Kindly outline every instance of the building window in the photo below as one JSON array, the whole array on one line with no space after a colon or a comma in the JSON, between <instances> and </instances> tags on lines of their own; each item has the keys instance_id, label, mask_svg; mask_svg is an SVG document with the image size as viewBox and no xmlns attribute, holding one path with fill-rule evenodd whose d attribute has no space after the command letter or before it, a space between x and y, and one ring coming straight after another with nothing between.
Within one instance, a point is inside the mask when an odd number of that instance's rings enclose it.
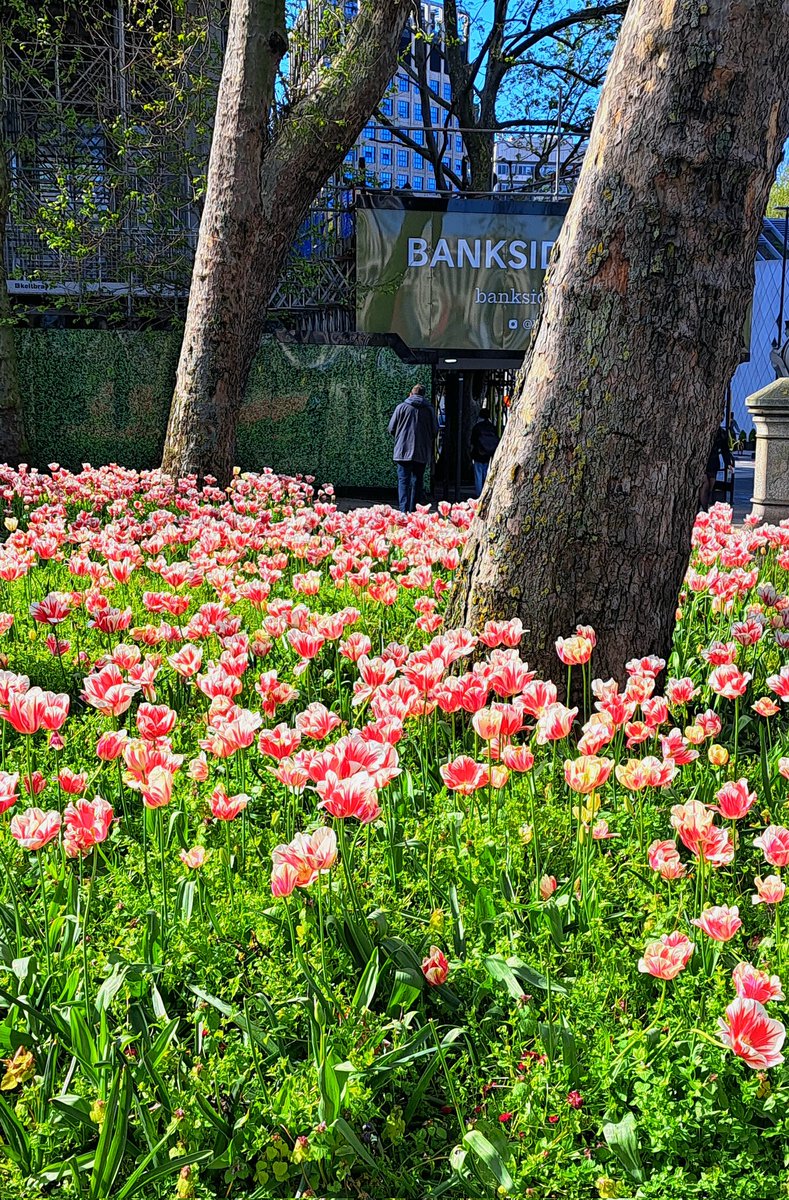
<instances>
[{"instance_id":1,"label":"building window","mask_svg":"<svg viewBox=\"0 0 789 1200\"><path fill-rule=\"evenodd\" d=\"M452 97L451 83L445 82L442 89L443 97L446 101L451 101Z\"/></svg>"},{"instance_id":2,"label":"building window","mask_svg":"<svg viewBox=\"0 0 789 1200\"><path fill-rule=\"evenodd\" d=\"M423 190L424 186L424 179L422 175L418 175L414 177L413 184L414 190L419 191Z\"/></svg>"},{"instance_id":3,"label":"building window","mask_svg":"<svg viewBox=\"0 0 789 1200\"><path fill-rule=\"evenodd\" d=\"M365 138L374 139L375 137L375 124L369 123L364 129L363 133Z\"/></svg>"},{"instance_id":4,"label":"building window","mask_svg":"<svg viewBox=\"0 0 789 1200\"><path fill-rule=\"evenodd\" d=\"M438 121L438 110L437 106L431 106L430 111L431 121L433 125L437 125Z\"/></svg>"},{"instance_id":5,"label":"building window","mask_svg":"<svg viewBox=\"0 0 789 1200\"><path fill-rule=\"evenodd\" d=\"M439 96L440 88L438 80L431 80L429 84L430 91Z\"/></svg>"},{"instance_id":6,"label":"building window","mask_svg":"<svg viewBox=\"0 0 789 1200\"><path fill-rule=\"evenodd\" d=\"M404 149L397 151L397 167L409 167L409 151Z\"/></svg>"},{"instance_id":7,"label":"building window","mask_svg":"<svg viewBox=\"0 0 789 1200\"><path fill-rule=\"evenodd\" d=\"M445 157L442 161L442 166L447 170L452 170L452 165L451 160Z\"/></svg>"},{"instance_id":8,"label":"building window","mask_svg":"<svg viewBox=\"0 0 789 1200\"><path fill-rule=\"evenodd\" d=\"M355 153L352 149L345 157L345 162L349 163L353 163L355 160Z\"/></svg>"},{"instance_id":9,"label":"building window","mask_svg":"<svg viewBox=\"0 0 789 1200\"><path fill-rule=\"evenodd\" d=\"M461 136L457 134L455 141L455 148L457 153L462 153L463 149L463 140Z\"/></svg>"},{"instance_id":10,"label":"building window","mask_svg":"<svg viewBox=\"0 0 789 1200\"><path fill-rule=\"evenodd\" d=\"M427 191L431 191L431 192L436 190L436 182L434 177L428 177L427 182Z\"/></svg>"},{"instance_id":11,"label":"building window","mask_svg":"<svg viewBox=\"0 0 789 1200\"><path fill-rule=\"evenodd\" d=\"M416 129L412 131L411 135L412 139L416 144L421 146L424 145L424 134L423 130Z\"/></svg>"},{"instance_id":12,"label":"building window","mask_svg":"<svg viewBox=\"0 0 789 1200\"><path fill-rule=\"evenodd\" d=\"M423 158L421 154L414 153L413 160L413 165L414 169L422 169L423 165Z\"/></svg>"},{"instance_id":13,"label":"building window","mask_svg":"<svg viewBox=\"0 0 789 1200\"><path fill-rule=\"evenodd\" d=\"M397 175L397 189L403 189L408 187L408 177L405 173Z\"/></svg>"},{"instance_id":14,"label":"building window","mask_svg":"<svg viewBox=\"0 0 789 1200\"><path fill-rule=\"evenodd\" d=\"M380 182L382 188L390 188L392 183L392 177L391 172L382 172L380 176Z\"/></svg>"},{"instance_id":15,"label":"building window","mask_svg":"<svg viewBox=\"0 0 789 1200\"><path fill-rule=\"evenodd\" d=\"M379 129L379 137L381 141L392 141L392 135L391 130L384 127Z\"/></svg>"},{"instance_id":16,"label":"building window","mask_svg":"<svg viewBox=\"0 0 789 1200\"><path fill-rule=\"evenodd\" d=\"M399 92L409 92L409 81L407 77L398 76L397 78L398 88Z\"/></svg>"},{"instance_id":17,"label":"building window","mask_svg":"<svg viewBox=\"0 0 789 1200\"><path fill-rule=\"evenodd\" d=\"M392 166L392 153L391 149L386 149L382 148L380 151L380 165L385 166Z\"/></svg>"},{"instance_id":18,"label":"building window","mask_svg":"<svg viewBox=\"0 0 789 1200\"><path fill-rule=\"evenodd\" d=\"M345 18L351 20L356 17L358 11L357 0L345 0L344 9Z\"/></svg>"},{"instance_id":19,"label":"building window","mask_svg":"<svg viewBox=\"0 0 789 1200\"><path fill-rule=\"evenodd\" d=\"M401 118L409 118L409 105L408 101L399 100L397 105L398 115Z\"/></svg>"},{"instance_id":20,"label":"building window","mask_svg":"<svg viewBox=\"0 0 789 1200\"><path fill-rule=\"evenodd\" d=\"M384 98L381 103L381 110L384 115L391 116L393 112L393 104L391 98Z\"/></svg>"},{"instance_id":21,"label":"building window","mask_svg":"<svg viewBox=\"0 0 789 1200\"><path fill-rule=\"evenodd\" d=\"M454 167L455 173L459 175L462 173L462 162L458 160L455 160Z\"/></svg>"},{"instance_id":22,"label":"building window","mask_svg":"<svg viewBox=\"0 0 789 1200\"><path fill-rule=\"evenodd\" d=\"M418 121L422 121L422 106L420 102L414 101L414 109L413 111L414 119Z\"/></svg>"}]
</instances>

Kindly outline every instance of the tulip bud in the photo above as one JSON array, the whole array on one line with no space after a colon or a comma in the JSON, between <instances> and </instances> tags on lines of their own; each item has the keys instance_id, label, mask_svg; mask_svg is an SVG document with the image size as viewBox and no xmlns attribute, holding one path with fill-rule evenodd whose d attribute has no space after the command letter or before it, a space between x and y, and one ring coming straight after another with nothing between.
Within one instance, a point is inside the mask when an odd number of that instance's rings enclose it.
<instances>
[{"instance_id":1,"label":"tulip bud","mask_svg":"<svg viewBox=\"0 0 789 1200\"><path fill-rule=\"evenodd\" d=\"M708 758L711 764L716 767L725 766L729 760L729 752L725 747L717 743L713 743L708 749Z\"/></svg>"}]
</instances>

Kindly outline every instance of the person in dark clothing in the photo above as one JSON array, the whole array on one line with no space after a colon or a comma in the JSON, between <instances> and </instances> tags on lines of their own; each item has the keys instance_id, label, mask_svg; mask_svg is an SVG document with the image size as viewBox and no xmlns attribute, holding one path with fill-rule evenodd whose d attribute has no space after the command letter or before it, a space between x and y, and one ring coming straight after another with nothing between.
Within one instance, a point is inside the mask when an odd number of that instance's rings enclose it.
<instances>
[{"instance_id":1,"label":"person in dark clothing","mask_svg":"<svg viewBox=\"0 0 789 1200\"><path fill-rule=\"evenodd\" d=\"M416 505L422 502L422 483L427 462L432 461L438 424L433 405L425 396L425 389L421 384L417 384L406 399L396 407L388 426L389 432L394 438L393 459L397 467L398 483L398 500L400 511L408 513L415 511Z\"/></svg>"},{"instance_id":2,"label":"person in dark clothing","mask_svg":"<svg viewBox=\"0 0 789 1200\"><path fill-rule=\"evenodd\" d=\"M483 409L472 429L471 436L471 453L475 482L475 496L479 498L487 476L490 462L499 444L499 436L496 428L489 418L487 410Z\"/></svg>"},{"instance_id":3,"label":"person in dark clothing","mask_svg":"<svg viewBox=\"0 0 789 1200\"><path fill-rule=\"evenodd\" d=\"M703 511L709 508L713 495L718 472L721 468L721 460L725 469L734 467L734 459L730 449L727 430L721 426L716 432L705 469L705 476L701 491L700 506Z\"/></svg>"}]
</instances>

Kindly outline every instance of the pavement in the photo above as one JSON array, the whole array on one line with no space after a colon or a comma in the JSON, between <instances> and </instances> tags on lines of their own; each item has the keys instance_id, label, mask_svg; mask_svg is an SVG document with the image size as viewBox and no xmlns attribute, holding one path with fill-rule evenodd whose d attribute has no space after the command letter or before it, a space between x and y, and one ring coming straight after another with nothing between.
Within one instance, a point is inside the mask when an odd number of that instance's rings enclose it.
<instances>
[{"instance_id":1,"label":"pavement","mask_svg":"<svg viewBox=\"0 0 789 1200\"><path fill-rule=\"evenodd\" d=\"M746 516L750 513L754 481L754 459L747 453L746 455L736 455L734 502L733 506L734 524L741 524ZM378 499L368 497L363 499L347 497L338 498L337 507L342 511L350 511L356 509L370 507L374 504L384 502L384 496L388 498L390 503L397 504L391 491L382 493Z\"/></svg>"},{"instance_id":2,"label":"pavement","mask_svg":"<svg viewBox=\"0 0 789 1200\"><path fill-rule=\"evenodd\" d=\"M754 482L754 459L749 455L743 456L735 455L735 479L733 511L734 515L734 524L741 524L746 516L750 513Z\"/></svg>"}]
</instances>

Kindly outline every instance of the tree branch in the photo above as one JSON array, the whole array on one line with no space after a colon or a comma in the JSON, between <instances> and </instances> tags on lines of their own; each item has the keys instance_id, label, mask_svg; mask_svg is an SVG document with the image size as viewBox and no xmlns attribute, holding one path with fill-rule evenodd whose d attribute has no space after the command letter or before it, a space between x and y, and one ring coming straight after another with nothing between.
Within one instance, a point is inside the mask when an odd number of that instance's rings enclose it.
<instances>
[{"instance_id":1,"label":"tree branch","mask_svg":"<svg viewBox=\"0 0 789 1200\"><path fill-rule=\"evenodd\" d=\"M628 0L620 0L620 2L609 5L603 5L582 9L558 19L550 24L528 34L507 44L503 48L504 56L508 59L516 59L527 50L541 41L553 37L564 30L580 24L586 24L592 21L614 16L622 16L626 12Z\"/></svg>"}]
</instances>

